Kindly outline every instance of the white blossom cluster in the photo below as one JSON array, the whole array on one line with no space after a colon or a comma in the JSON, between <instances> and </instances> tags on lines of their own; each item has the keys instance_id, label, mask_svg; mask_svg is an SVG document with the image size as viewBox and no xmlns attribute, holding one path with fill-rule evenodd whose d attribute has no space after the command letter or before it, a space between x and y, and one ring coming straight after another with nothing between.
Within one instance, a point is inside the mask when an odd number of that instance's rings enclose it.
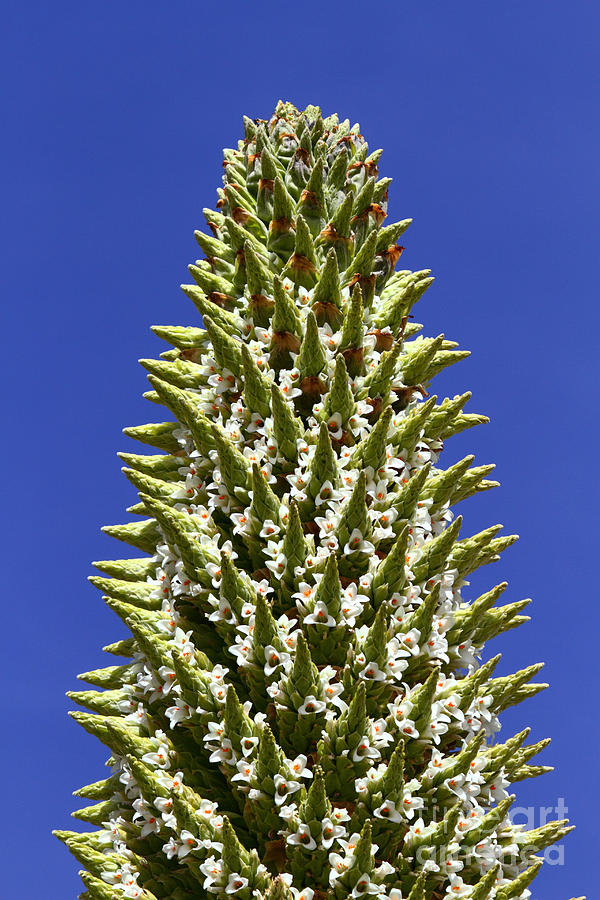
<instances>
[{"instance_id":1,"label":"white blossom cluster","mask_svg":"<svg viewBox=\"0 0 600 900\"><path fill-rule=\"evenodd\" d=\"M430 777L449 761L436 749L449 730L464 744L482 728L488 736L500 728L496 716L489 711L490 697L479 697L465 710L454 690L457 662L471 673L477 665L477 649L468 642L449 649L446 635L453 623L453 612L463 605L455 569L441 573L440 600L429 635L402 626L434 584L416 582L412 570L427 541L440 534L453 517L446 505L431 515L429 500L420 501L413 517L406 561L407 590L389 596L391 613L385 665L381 667L361 651L369 629L360 622L380 560L375 550L390 547L397 515L389 500L426 462L436 464L442 444L422 439L410 454L393 445L393 436L400 421L421 398L417 393L408 409L391 419L386 463L377 472L367 469L369 533L353 532L344 547L339 547L335 530L361 470L349 466L353 448L344 446L338 454L339 485L325 482L314 502L319 512L313 552L297 570L296 616L282 615L275 621L285 653L270 645L262 648L269 694L277 706L291 670L298 631L309 624L353 629L357 678L392 685L395 692L386 717L372 721L351 759L369 760L368 772L355 783L357 801L367 793L368 782L380 779L386 767L385 751L399 736L431 746L432 756L422 779L407 783L400 806L388 800L372 811L375 817L393 822L408 821L407 846L418 835L422 840L436 825L415 817L427 806L424 790ZM240 510L238 498L228 496L214 452L210 467L197 462L189 432L181 427L176 436L190 459L179 470L181 480L172 492L178 509L193 515L208 562L206 566L213 590L192 582L176 549L165 543L157 548L153 596L162 600L162 614L156 616L155 629L193 665L195 649L191 630L186 630L176 606L179 596L200 598L213 609L208 617L235 630L229 651L237 667L256 664L253 644L254 604L245 602L239 620L220 594L220 550L237 559L231 540L223 541L211 517L217 508L230 517L233 535L241 539L252 531L250 506ZM235 789L254 800L261 793L253 784L259 737L249 738L240 756L234 751L222 719L228 669L217 664L208 674L211 706L192 709L182 700L174 669L165 665L157 670L138 652L131 667L136 676L122 709L126 719L144 727L147 721L147 705L164 700L171 729L185 720L204 719L209 760L222 768ZM241 401L228 402L229 394L240 387L231 371L219 372L215 360L205 360L206 387L197 391L199 408L219 425L250 462L257 462L268 482L276 482L272 470L279 458L271 420L248 415ZM200 842L185 831L179 832L168 800L142 798L126 764L117 762L127 799L135 808L133 820L144 836L153 832L165 837L164 854L181 859L201 846L213 851L203 864L206 890L236 893L235 878L224 886L220 879L220 841ZM461 881L460 837L478 825L491 804L506 796L507 781L501 776L488 785L475 764L466 775L443 782L465 807L447 851L456 855L441 865L429 860L427 867L448 882L447 895L468 898L471 888ZM283 533L288 520L290 499L303 503L320 424L318 404L308 419L305 436L298 440L298 465L288 477L289 491L282 497L279 521L263 521L259 533L270 578L250 579L254 590L268 598L284 570ZM311 851L318 846L300 819L294 797L304 779L313 778L305 756L284 760L289 774L278 776L275 801L285 842ZM332 552L369 555L368 571L345 587L338 619L315 595L324 572L317 570ZM414 657L442 667L429 722L421 734L411 716L413 687L403 681L403 674ZM348 811L336 807L332 819L324 820L320 846L329 851L331 885L350 867L357 835L347 833ZM320 667L318 695L309 694L297 710L299 716L311 715L332 721L348 708L348 699L333 667ZM255 327L249 318L241 326L260 371L279 384L290 405L299 393L297 368L275 373L269 366L270 330ZM474 857L482 873L514 849L493 834L475 846ZM169 774L169 746L160 742L155 753L144 756L142 760L162 771L161 784L176 786L183 773ZM371 430L368 404L359 402L348 424L355 440L363 439ZM135 872L126 864L121 871L105 873L106 880L121 887L126 897L138 896ZM394 868L382 862L379 883L357 883L355 896L366 894L398 900L398 891L387 894L382 881ZM339 335L327 326L319 329L332 380ZM125 825L118 815L106 826L116 852L127 852L119 831ZM367 369L376 367L380 355L369 338L365 342ZM216 835L221 821L214 804L207 801L201 814L211 818ZM341 436L341 416L336 412L327 423L333 439ZM259 729L266 716L245 703L245 710ZM299 290L300 310L310 309L311 292ZM515 866L508 866L500 884L515 876ZM511 833L508 819L497 829L500 834Z\"/></svg>"}]
</instances>

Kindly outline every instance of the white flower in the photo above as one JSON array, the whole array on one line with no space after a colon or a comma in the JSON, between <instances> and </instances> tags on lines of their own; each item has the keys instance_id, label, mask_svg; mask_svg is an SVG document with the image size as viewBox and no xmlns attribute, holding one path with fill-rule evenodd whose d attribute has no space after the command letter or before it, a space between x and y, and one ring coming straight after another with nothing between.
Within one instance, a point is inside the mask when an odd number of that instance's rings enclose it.
<instances>
[{"instance_id":1,"label":"white flower","mask_svg":"<svg viewBox=\"0 0 600 900\"><path fill-rule=\"evenodd\" d=\"M207 382L217 393L217 395L231 390L235 388L236 382L235 376L229 369L223 368L219 374L218 372L208 377Z\"/></svg>"},{"instance_id":2,"label":"white flower","mask_svg":"<svg viewBox=\"0 0 600 900\"><path fill-rule=\"evenodd\" d=\"M219 880L222 873L222 863L213 856L211 856L199 867L202 874L206 876L203 886L206 889L210 890L212 885Z\"/></svg>"},{"instance_id":3,"label":"white flower","mask_svg":"<svg viewBox=\"0 0 600 900\"><path fill-rule=\"evenodd\" d=\"M374 884L370 879L369 874L364 874L359 877L351 894L352 897L361 897L370 894L375 894L381 891L381 886Z\"/></svg>"},{"instance_id":4,"label":"white flower","mask_svg":"<svg viewBox=\"0 0 600 900\"><path fill-rule=\"evenodd\" d=\"M492 721L493 714L489 709L493 702L493 697L490 695L479 697L473 702L473 707L477 716L481 719L488 722Z\"/></svg>"},{"instance_id":5,"label":"white flower","mask_svg":"<svg viewBox=\"0 0 600 900\"><path fill-rule=\"evenodd\" d=\"M253 586L257 593L260 593L261 595L266 597L270 593L272 593L274 589L269 583L267 579L263 579L260 581L253 581Z\"/></svg>"},{"instance_id":6,"label":"white flower","mask_svg":"<svg viewBox=\"0 0 600 900\"><path fill-rule=\"evenodd\" d=\"M327 849L332 845L334 841L346 834L346 830L343 826L333 823L330 818L325 818L322 822L322 828L321 845Z\"/></svg>"},{"instance_id":7,"label":"white flower","mask_svg":"<svg viewBox=\"0 0 600 900\"><path fill-rule=\"evenodd\" d=\"M300 890L290 885L290 890L295 900L312 900L314 894L314 890L310 888L303 888L300 892ZM282 880L287 876L281 875Z\"/></svg>"},{"instance_id":8,"label":"white flower","mask_svg":"<svg viewBox=\"0 0 600 900\"><path fill-rule=\"evenodd\" d=\"M291 828L296 828L298 823L297 820L297 813L298 809L296 804L292 802L292 803L281 806L278 811L279 817Z\"/></svg>"},{"instance_id":9,"label":"white flower","mask_svg":"<svg viewBox=\"0 0 600 900\"><path fill-rule=\"evenodd\" d=\"M252 658L252 642L248 639L243 640L238 636L236 636L236 643L229 648L229 652L237 658L238 666L242 667L242 666L251 664Z\"/></svg>"},{"instance_id":10,"label":"white flower","mask_svg":"<svg viewBox=\"0 0 600 900\"><path fill-rule=\"evenodd\" d=\"M221 568L220 564L208 562L205 567L212 579L213 587L218 588L221 582Z\"/></svg>"},{"instance_id":11,"label":"white flower","mask_svg":"<svg viewBox=\"0 0 600 900\"><path fill-rule=\"evenodd\" d=\"M283 553L277 553L276 558L266 561L266 566L272 571L276 578L281 579L285 571L287 560Z\"/></svg>"},{"instance_id":12,"label":"white flower","mask_svg":"<svg viewBox=\"0 0 600 900\"><path fill-rule=\"evenodd\" d=\"M370 490L369 491L372 495L375 503L380 504L384 502L388 495L388 484L386 480L379 480L373 487L369 486ZM379 520L383 516L387 516L388 520L384 524L385 527L393 522L397 516L397 513L393 507L388 510L377 509L373 510L373 517Z\"/></svg>"},{"instance_id":13,"label":"white flower","mask_svg":"<svg viewBox=\"0 0 600 900\"><path fill-rule=\"evenodd\" d=\"M342 839L339 840L340 845L342 846L347 856L353 857L356 846L360 838L359 833L355 832L350 837L348 840ZM376 850L373 850L374 855Z\"/></svg>"},{"instance_id":14,"label":"white flower","mask_svg":"<svg viewBox=\"0 0 600 900\"><path fill-rule=\"evenodd\" d=\"M159 783L168 790L180 794L183 792L183 772L178 772L173 775L165 773L160 773L156 776Z\"/></svg>"},{"instance_id":15,"label":"white flower","mask_svg":"<svg viewBox=\"0 0 600 900\"><path fill-rule=\"evenodd\" d=\"M269 539L276 535L281 531L280 526L275 523L270 519L266 519L263 524L260 532L259 533L261 537Z\"/></svg>"},{"instance_id":16,"label":"white flower","mask_svg":"<svg viewBox=\"0 0 600 900\"><path fill-rule=\"evenodd\" d=\"M419 817L415 822L411 824L408 831L405 836L405 841L409 844L424 837L429 834L434 830L437 825L433 822L426 826L422 817Z\"/></svg>"},{"instance_id":17,"label":"white flower","mask_svg":"<svg viewBox=\"0 0 600 900\"><path fill-rule=\"evenodd\" d=\"M380 670L379 666L373 662L368 664L359 672L359 677L360 677L366 680L377 681L386 681L386 674Z\"/></svg>"},{"instance_id":18,"label":"white flower","mask_svg":"<svg viewBox=\"0 0 600 900\"><path fill-rule=\"evenodd\" d=\"M295 600L296 598L298 608L302 611L306 611L307 605L315 593L317 585L311 585L305 582L300 581L298 586L299 590L291 595Z\"/></svg>"},{"instance_id":19,"label":"white flower","mask_svg":"<svg viewBox=\"0 0 600 900\"><path fill-rule=\"evenodd\" d=\"M442 771L446 764L451 761L448 757L444 758L440 752L434 749L427 768L425 772L425 777L429 779L433 778L438 772Z\"/></svg>"},{"instance_id":20,"label":"white flower","mask_svg":"<svg viewBox=\"0 0 600 900\"><path fill-rule=\"evenodd\" d=\"M364 437L368 434L369 426L368 419L355 413L350 417L347 424L355 437ZM371 407L367 405L367 410L371 412ZM358 404L359 407L364 405Z\"/></svg>"},{"instance_id":21,"label":"white flower","mask_svg":"<svg viewBox=\"0 0 600 900\"><path fill-rule=\"evenodd\" d=\"M221 621L232 622L237 622L236 618L232 611L230 602L224 598L217 599L211 593L208 598L211 603L215 603L217 607L214 612L210 614L209 621L217 622Z\"/></svg>"},{"instance_id":22,"label":"white flower","mask_svg":"<svg viewBox=\"0 0 600 900\"><path fill-rule=\"evenodd\" d=\"M355 528L350 535L348 541L344 547L344 554L350 554L354 552L361 552L369 554L376 552L373 544L365 539L364 539L360 529Z\"/></svg>"},{"instance_id":23,"label":"white flower","mask_svg":"<svg viewBox=\"0 0 600 900\"><path fill-rule=\"evenodd\" d=\"M232 873L229 878L228 884L225 888L225 892L229 894L234 894L248 885L248 879L239 875L238 873Z\"/></svg>"},{"instance_id":24,"label":"white flower","mask_svg":"<svg viewBox=\"0 0 600 900\"><path fill-rule=\"evenodd\" d=\"M356 762L365 759L377 759L381 757L380 751L371 745L367 736L363 736L359 743L352 754L352 760Z\"/></svg>"},{"instance_id":25,"label":"white flower","mask_svg":"<svg viewBox=\"0 0 600 900\"><path fill-rule=\"evenodd\" d=\"M423 648L427 654L433 658L441 659L446 662L449 662L448 651L448 641L441 635L436 636L432 635L424 645Z\"/></svg>"},{"instance_id":26,"label":"white flower","mask_svg":"<svg viewBox=\"0 0 600 900\"><path fill-rule=\"evenodd\" d=\"M178 723L191 717L190 708L184 701L178 698L177 703L166 710L166 715L170 722L170 728L173 729Z\"/></svg>"},{"instance_id":27,"label":"white flower","mask_svg":"<svg viewBox=\"0 0 600 900\"><path fill-rule=\"evenodd\" d=\"M162 845L162 850L166 855L168 859L172 859L177 853L178 849L178 845L173 836L167 843Z\"/></svg>"},{"instance_id":28,"label":"white flower","mask_svg":"<svg viewBox=\"0 0 600 900\"><path fill-rule=\"evenodd\" d=\"M463 869L464 867L464 863L452 856L448 856L443 860L441 860L441 869L448 875L454 874ZM451 844L449 849L456 846L456 844Z\"/></svg>"},{"instance_id":29,"label":"white flower","mask_svg":"<svg viewBox=\"0 0 600 900\"><path fill-rule=\"evenodd\" d=\"M245 429L247 433L257 434L265 436L268 432L268 421L263 420L261 416L254 411L251 415L251 420ZM239 441L241 437L241 434L238 426L237 432L239 436L237 439Z\"/></svg>"},{"instance_id":30,"label":"white flower","mask_svg":"<svg viewBox=\"0 0 600 900\"><path fill-rule=\"evenodd\" d=\"M127 897L137 897L141 896L141 890L136 884L139 873L135 872L129 864L125 863L120 868L115 871L109 872L102 872L101 878L107 883L120 886L123 891L123 895Z\"/></svg>"},{"instance_id":31,"label":"white flower","mask_svg":"<svg viewBox=\"0 0 600 900\"><path fill-rule=\"evenodd\" d=\"M197 808L197 813L202 816L208 819L212 818L216 813L217 809L217 804L207 800L202 800L198 809Z\"/></svg>"},{"instance_id":32,"label":"white flower","mask_svg":"<svg viewBox=\"0 0 600 900\"><path fill-rule=\"evenodd\" d=\"M468 640L458 645L455 651L463 666L463 667L474 666L476 665L476 660L475 649L470 641Z\"/></svg>"},{"instance_id":33,"label":"white flower","mask_svg":"<svg viewBox=\"0 0 600 900\"><path fill-rule=\"evenodd\" d=\"M448 897L457 898L468 897L472 890L472 886L465 884L462 878L458 875L450 874L450 883L446 889L446 894Z\"/></svg>"},{"instance_id":34,"label":"white flower","mask_svg":"<svg viewBox=\"0 0 600 900\"><path fill-rule=\"evenodd\" d=\"M234 523L233 534L247 534L250 522L249 517L249 510L245 510L244 513L230 513L230 519Z\"/></svg>"},{"instance_id":35,"label":"white flower","mask_svg":"<svg viewBox=\"0 0 600 900\"><path fill-rule=\"evenodd\" d=\"M412 703L408 700L387 705L390 711L401 732L408 737L414 738L418 738L419 734L416 728L414 721L409 718L410 713L413 707Z\"/></svg>"},{"instance_id":36,"label":"white flower","mask_svg":"<svg viewBox=\"0 0 600 900\"><path fill-rule=\"evenodd\" d=\"M209 759L210 762L223 762L233 766L237 761L237 757L229 739L224 739L221 744L221 746L214 750Z\"/></svg>"},{"instance_id":37,"label":"white flower","mask_svg":"<svg viewBox=\"0 0 600 900\"><path fill-rule=\"evenodd\" d=\"M132 721L140 725L147 725L147 713L143 703L139 702L134 710L125 716L125 721ZM125 700L122 704L125 705ZM121 711L126 711L122 709Z\"/></svg>"},{"instance_id":38,"label":"white flower","mask_svg":"<svg viewBox=\"0 0 600 900\"><path fill-rule=\"evenodd\" d=\"M324 516L318 516L313 520L318 524L320 531L318 536L322 539L329 538L336 533L335 532L339 523L339 516L330 509L327 509Z\"/></svg>"},{"instance_id":39,"label":"white flower","mask_svg":"<svg viewBox=\"0 0 600 900\"><path fill-rule=\"evenodd\" d=\"M246 758L253 755L258 745L259 739L258 737L247 737L249 736L241 738L241 747L243 756ZM258 713L254 721L258 721Z\"/></svg>"},{"instance_id":40,"label":"white flower","mask_svg":"<svg viewBox=\"0 0 600 900\"><path fill-rule=\"evenodd\" d=\"M393 539L395 535L393 529L391 525L383 527L380 525L373 528L373 538L376 544L389 540Z\"/></svg>"},{"instance_id":41,"label":"white flower","mask_svg":"<svg viewBox=\"0 0 600 900\"><path fill-rule=\"evenodd\" d=\"M465 778L464 774L458 774L444 781L445 786L461 800L466 800L466 792L464 789Z\"/></svg>"},{"instance_id":42,"label":"white flower","mask_svg":"<svg viewBox=\"0 0 600 900\"><path fill-rule=\"evenodd\" d=\"M177 854L180 859L188 855L193 849L197 849L202 843L192 834L187 830L182 830L180 837L181 842L178 848Z\"/></svg>"},{"instance_id":43,"label":"white flower","mask_svg":"<svg viewBox=\"0 0 600 900\"><path fill-rule=\"evenodd\" d=\"M291 370L282 370L279 375L279 382L283 395L288 399L293 399L296 397L301 396L302 392L297 386L297 382L300 374L296 368Z\"/></svg>"},{"instance_id":44,"label":"white flower","mask_svg":"<svg viewBox=\"0 0 600 900\"><path fill-rule=\"evenodd\" d=\"M190 472L188 472L185 477L185 481L177 485L176 489L172 492L171 497L175 499L184 499L188 500L195 495L197 489L202 483L200 478Z\"/></svg>"},{"instance_id":45,"label":"white flower","mask_svg":"<svg viewBox=\"0 0 600 900\"><path fill-rule=\"evenodd\" d=\"M401 633L396 636L399 643L399 652L405 651L409 654L415 656L419 655L419 641L421 636L418 629L413 628L406 633Z\"/></svg>"},{"instance_id":46,"label":"white flower","mask_svg":"<svg viewBox=\"0 0 600 900\"><path fill-rule=\"evenodd\" d=\"M331 885L334 885L336 880L344 874L350 867L352 863L352 857L343 857L337 853L329 853L329 862L331 867L329 875L329 880ZM344 843L341 840L340 843Z\"/></svg>"},{"instance_id":47,"label":"white flower","mask_svg":"<svg viewBox=\"0 0 600 900\"><path fill-rule=\"evenodd\" d=\"M335 822L340 823L345 822L350 820L350 816L348 812L345 808L341 807L333 807L331 814Z\"/></svg>"},{"instance_id":48,"label":"white flower","mask_svg":"<svg viewBox=\"0 0 600 900\"><path fill-rule=\"evenodd\" d=\"M464 721L464 714L460 706L461 700L458 694L452 693L441 701L446 712L451 716L458 721Z\"/></svg>"},{"instance_id":49,"label":"white flower","mask_svg":"<svg viewBox=\"0 0 600 900\"><path fill-rule=\"evenodd\" d=\"M335 489L329 480L323 483L319 492L314 502L316 507L318 507L326 503L331 506L333 503L343 499L344 494L340 491Z\"/></svg>"},{"instance_id":50,"label":"white flower","mask_svg":"<svg viewBox=\"0 0 600 900\"><path fill-rule=\"evenodd\" d=\"M170 762L169 757L169 747L165 744L159 744L159 745L156 751L147 753L142 756L142 761L153 767L161 768L165 769L169 767Z\"/></svg>"},{"instance_id":51,"label":"white flower","mask_svg":"<svg viewBox=\"0 0 600 900\"><path fill-rule=\"evenodd\" d=\"M337 624L335 619L330 615L326 605L323 601L319 601L315 604L313 612L306 616L303 621L304 624L323 625L329 627L333 627Z\"/></svg>"},{"instance_id":52,"label":"white flower","mask_svg":"<svg viewBox=\"0 0 600 900\"><path fill-rule=\"evenodd\" d=\"M278 681L275 681L265 687L268 694L272 699L281 701L285 699L285 695Z\"/></svg>"},{"instance_id":53,"label":"white flower","mask_svg":"<svg viewBox=\"0 0 600 900\"><path fill-rule=\"evenodd\" d=\"M510 783L508 779L504 777L503 771L496 777L494 781L490 783L486 786L491 798L498 802L506 798L509 795L505 789ZM481 777L482 782L485 780Z\"/></svg>"},{"instance_id":54,"label":"white flower","mask_svg":"<svg viewBox=\"0 0 600 900\"><path fill-rule=\"evenodd\" d=\"M156 817L154 811L151 806L142 799L135 799L132 804L135 810L133 818L134 821L142 820L141 837L146 837L147 835L159 832L161 827L161 820Z\"/></svg>"},{"instance_id":55,"label":"white flower","mask_svg":"<svg viewBox=\"0 0 600 900\"><path fill-rule=\"evenodd\" d=\"M166 798L160 797L156 797L154 801L154 805L161 813L163 819L170 827L171 815L173 805L173 801L171 797Z\"/></svg>"},{"instance_id":56,"label":"white flower","mask_svg":"<svg viewBox=\"0 0 600 900\"><path fill-rule=\"evenodd\" d=\"M224 726L223 722L216 722L212 721L207 724L208 729L208 733L204 734L203 741L209 743L214 741L219 743L224 734Z\"/></svg>"},{"instance_id":57,"label":"white flower","mask_svg":"<svg viewBox=\"0 0 600 900\"><path fill-rule=\"evenodd\" d=\"M300 755L293 760L287 760L288 767L295 777L313 778L313 773L307 766L307 757L304 755Z\"/></svg>"},{"instance_id":58,"label":"white flower","mask_svg":"<svg viewBox=\"0 0 600 900\"><path fill-rule=\"evenodd\" d=\"M455 831L457 835L463 834L478 826L480 822L480 818L473 809L467 816L463 816L458 820Z\"/></svg>"},{"instance_id":59,"label":"white flower","mask_svg":"<svg viewBox=\"0 0 600 900\"><path fill-rule=\"evenodd\" d=\"M282 666L286 669L286 664L290 663L290 655L289 653L277 651L276 648L271 645L264 646L264 654L265 658L264 671L267 676L272 674L278 668Z\"/></svg>"},{"instance_id":60,"label":"white flower","mask_svg":"<svg viewBox=\"0 0 600 900\"><path fill-rule=\"evenodd\" d=\"M373 813L375 817L395 822L401 821L402 817L396 807L394 802L387 800L375 810Z\"/></svg>"},{"instance_id":61,"label":"white flower","mask_svg":"<svg viewBox=\"0 0 600 900\"><path fill-rule=\"evenodd\" d=\"M286 476L288 481L292 487L291 497L295 497L297 492L303 492L308 483L308 476L301 468L297 467L294 473Z\"/></svg>"},{"instance_id":62,"label":"white flower","mask_svg":"<svg viewBox=\"0 0 600 900\"><path fill-rule=\"evenodd\" d=\"M210 677L212 681L219 683L223 683L226 676L230 668L224 667L220 664L216 664L210 672Z\"/></svg>"},{"instance_id":63,"label":"white flower","mask_svg":"<svg viewBox=\"0 0 600 900\"><path fill-rule=\"evenodd\" d=\"M287 799L288 795L300 789L301 785L298 781L287 779L278 774L274 776L275 794L275 801L276 805L281 806Z\"/></svg>"},{"instance_id":64,"label":"white flower","mask_svg":"<svg viewBox=\"0 0 600 900\"><path fill-rule=\"evenodd\" d=\"M382 718L372 722L371 731L371 738L374 746L378 747L385 747L393 743L394 743L394 738L387 730L387 724L386 720Z\"/></svg>"},{"instance_id":65,"label":"white flower","mask_svg":"<svg viewBox=\"0 0 600 900\"><path fill-rule=\"evenodd\" d=\"M386 861L382 861L379 865L377 865L374 871L374 875L376 876L378 884L381 886L380 882L386 877L395 873L395 869L393 865Z\"/></svg>"},{"instance_id":66,"label":"white flower","mask_svg":"<svg viewBox=\"0 0 600 900\"><path fill-rule=\"evenodd\" d=\"M401 806L404 814L410 821L413 818L415 809L416 810L424 808L424 802L422 798L413 796L409 791L405 791L403 795Z\"/></svg>"},{"instance_id":67,"label":"white flower","mask_svg":"<svg viewBox=\"0 0 600 900\"><path fill-rule=\"evenodd\" d=\"M323 692L327 702L343 711L347 708L347 704L340 697L344 690L342 683L336 683L332 684L328 682L323 683ZM319 673L322 677L323 672Z\"/></svg>"},{"instance_id":68,"label":"white flower","mask_svg":"<svg viewBox=\"0 0 600 900\"><path fill-rule=\"evenodd\" d=\"M217 682L213 682L209 684L209 691L218 702L224 704L226 699L227 689L226 685Z\"/></svg>"},{"instance_id":69,"label":"white flower","mask_svg":"<svg viewBox=\"0 0 600 900\"><path fill-rule=\"evenodd\" d=\"M308 825L304 824L300 824L295 833L288 836L286 842L292 845L300 846L307 850L314 850L317 846L316 842L312 836Z\"/></svg>"},{"instance_id":70,"label":"white flower","mask_svg":"<svg viewBox=\"0 0 600 900\"><path fill-rule=\"evenodd\" d=\"M340 440L343 434L342 421L342 417L339 412L335 412L328 417L327 424L330 436L335 440Z\"/></svg>"},{"instance_id":71,"label":"white flower","mask_svg":"<svg viewBox=\"0 0 600 900\"><path fill-rule=\"evenodd\" d=\"M250 763L245 760L237 762L236 766L238 773L231 778L232 781L241 782L249 782L252 778L254 774L254 764Z\"/></svg>"},{"instance_id":72,"label":"white flower","mask_svg":"<svg viewBox=\"0 0 600 900\"><path fill-rule=\"evenodd\" d=\"M305 699L302 705L298 709L299 716L300 715L318 714L326 710L326 704L324 701L318 700L310 693Z\"/></svg>"},{"instance_id":73,"label":"white flower","mask_svg":"<svg viewBox=\"0 0 600 900\"><path fill-rule=\"evenodd\" d=\"M437 746L440 742L440 736L448 731L448 723L451 721L449 717L439 713L436 708L437 704L433 704L432 717L425 730L422 735L426 737L431 737Z\"/></svg>"}]
</instances>

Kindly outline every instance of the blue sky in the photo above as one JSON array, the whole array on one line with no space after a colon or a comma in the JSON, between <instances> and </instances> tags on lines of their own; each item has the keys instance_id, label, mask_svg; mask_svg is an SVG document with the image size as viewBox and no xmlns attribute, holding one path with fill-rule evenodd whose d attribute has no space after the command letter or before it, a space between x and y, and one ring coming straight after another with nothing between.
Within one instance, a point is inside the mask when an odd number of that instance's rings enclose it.
<instances>
[{"instance_id":1,"label":"blue sky","mask_svg":"<svg viewBox=\"0 0 600 900\"><path fill-rule=\"evenodd\" d=\"M71 790L102 777L105 751L67 719L64 691L76 687L75 674L103 664L101 646L121 636L120 626L87 581L91 561L120 554L99 526L121 521L134 492L120 473L116 450L129 448L120 428L153 419L138 358L156 355L162 350L149 325L196 323L196 312L177 289L197 251L192 231L203 224L201 209L212 204L221 175L221 150L241 137L241 115L268 117L279 97L358 120L372 148L385 147L380 172L393 177L389 206L393 220L413 216L402 266L433 269L439 280L417 311L429 335L443 331L473 354L439 380L438 392L473 391L472 410L490 414L492 422L449 443L448 462L474 451L480 464L494 460L502 487L464 505L466 534L498 521L522 537L501 563L474 579L473 591L509 579L510 600L532 595L532 622L492 645L503 652L502 673L544 658L550 690L505 716L506 735L530 724L535 738L554 737L543 759L557 771L517 789L520 806L554 806L562 796L578 829L565 843L565 866L547 867L535 884L535 900L566 900L595 890L598 731L597 418L598 65L599 7L589 0L489 4L474 0L369 4L350 2L169 3L106 0L102 4L25 2L4 4L0 60L4 80L2 162L5 398L4 489L5 626L3 678L5 847L12 863L2 869L2 892L7 898L75 897L80 889L75 863L50 835L51 827L70 827Z\"/></svg>"}]
</instances>

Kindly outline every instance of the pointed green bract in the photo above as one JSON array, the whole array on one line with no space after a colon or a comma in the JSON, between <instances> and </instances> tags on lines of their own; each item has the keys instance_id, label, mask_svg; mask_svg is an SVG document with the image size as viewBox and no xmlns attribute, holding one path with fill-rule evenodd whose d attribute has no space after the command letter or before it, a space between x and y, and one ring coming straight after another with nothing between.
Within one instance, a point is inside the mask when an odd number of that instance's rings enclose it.
<instances>
[{"instance_id":1,"label":"pointed green bract","mask_svg":"<svg viewBox=\"0 0 600 900\"><path fill-rule=\"evenodd\" d=\"M397 242L411 220L387 221L388 178L378 178L379 150L371 153L357 125L280 102L270 121L244 119L244 140L227 151L216 210L204 210L212 235L195 235L205 256L189 268L196 284L182 287L203 319L190 326L156 326L154 332L172 347L155 360L142 360L152 388L148 398L168 410L167 421L125 429L125 435L149 446L149 453L120 453L140 501L130 509L145 518L103 529L145 555L94 563L102 574L91 579L130 635L105 647L113 663L80 676L90 687L68 693L82 709L72 717L111 752L109 776L75 792L89 804L73 814L95 831L57 833L83 867L84 897L176 900L213 895L220 900L315 900L371 897L375 900L524 899L540 864L535 854L568 834L565 821L545 823L529 831L511 824L509 785L550 770L534 761L547 742L526 743L528 729L499 741L499 712L543 690L538 665L493 678L499 655L484 663L485 644L526 621L526 600L501 601L506 583L471 598L469 574L494 561L516 539L495 526L464 538L451 506L493 486L490 465L475 465L472 454L443 468L444 441L487 418L464 410L470 394L437 400L428 386L437 373L467 355L443 335L424 338L408 315L433 281L430 271L394 271L403 249Z\"/></svg>"}]
</instances>

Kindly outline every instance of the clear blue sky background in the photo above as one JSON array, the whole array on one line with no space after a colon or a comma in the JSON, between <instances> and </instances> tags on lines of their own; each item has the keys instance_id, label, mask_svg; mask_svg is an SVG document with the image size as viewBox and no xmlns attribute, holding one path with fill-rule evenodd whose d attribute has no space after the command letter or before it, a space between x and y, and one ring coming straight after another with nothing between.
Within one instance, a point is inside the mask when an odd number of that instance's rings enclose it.
<instances>
[{"instance_id":1,"label":"clear blue sky background","mask_svg":"<svg viewBox=\"0 0 600 900\"><path fill-rule=\"evenodd\" d=\"M279 96L358 120L372 148L385 147L380 171L393 177L390 212L394 220L413 216L402 265L433 268L439 279L417 311L429 334L443 332L474 352L440 381L439 391L473 390L472 410L489 413L492 423L453 440L447 449L449 462L473 450L481 463L495 461L502 488L464 504L466 534L498 521L521 534L521 542L475 581L474 590L508 578L511 600L533 595L532 622L493 645L504 652L503 673L544 658L551 690L506 716L506 735L531 723L534 738L554 737L543 759L557 771L519 789L519 803L552 807L562 795L578 828L566 842L564 867L547 868L536 883L535 899L563 900L597 891L598 739L598 418L598 98L599 6L591 0L485 3L478 0L447 2L228 2L24 2L3 4L0 62L5 88L2 104L2 248L4 374L4 510L3 763L4 852L0 892L5 898L68 900L80 891L76 864L50 835L51 827L70 827L71 790L103 776L104 750L67 719L64 691L77 686L74 674L103 664L100 646L120 637L120 626L87 581L91 560L121 553L98 528L122 520L124 507L135 501L114 452L128 447L120 428L152 419L155 410L140 398L146 379L135 361L163 350L149 325L193 323L196 311L177 289L198 251L191 231L204 225L200 209L213 203L221 175L221 150L241 137L241 114L268 118Z\"/></svg>"}]
</instances>

